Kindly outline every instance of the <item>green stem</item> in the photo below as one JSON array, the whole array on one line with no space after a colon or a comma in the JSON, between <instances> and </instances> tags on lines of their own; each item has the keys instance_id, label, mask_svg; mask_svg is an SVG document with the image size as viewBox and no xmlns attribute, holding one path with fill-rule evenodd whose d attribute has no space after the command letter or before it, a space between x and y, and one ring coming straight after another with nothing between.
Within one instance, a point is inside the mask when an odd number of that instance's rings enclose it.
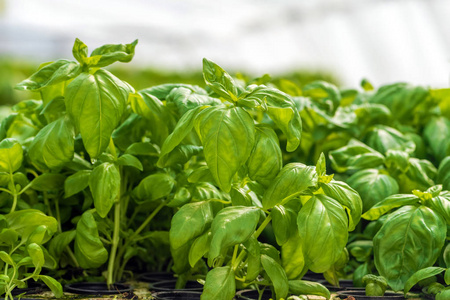
<instances>
[{"instance_id":1,"label":"green stem","mask_svg":"<svg viewBox=\"0 0 450 300\"><path fill-rule=\"evenodd\" d=\"M10 194L13 195L13 193L7 189L3 188L0 188L0 191L2 191Z\"/></svg>"},{"instance_id":2,"label":"green stem","mask_svg":"<svg viewBox=\"0 0 450 300\"><path fill-rule=\"evenodd\" d=\"M43 193L44 203L48 209L48 215L52 217L53 217L52 209L51 208L48 197L47 192L44 191Z\"/></svg>"},{"instance_id":3,"label":"green stem","mask_svg":"<svg viewBox=\"0 0 450 300\"><path fill-rule=\"evenodd\" d=\"M156 215L166 204L167 203L163 201L146 219L141 225L133 234L128 240L130 242L132 242L135 237L140 234L141 231L145 229L145 228L148 224Z\"/></svg>"},{"instance_id":4,"label":"green stem","mask_svg":"<svg viewBox=\"0 0 450 300\"><path fill-rule=\"evenodd\" d=\"M120 217L121 213L120 206L120 199L119 201L115 203L114 220L114 228L112 244L109 261L107 275L107 283L109 287L115 282L114 274L114 266L116 257L117 249L119 245L119 241L120 235L119 237L120 229Z\"/></svg>"},{"instance_id":5,"label":"green stem","mask_svg":"<svg viewBox=\"0 0 450 300\"><path fill-rule=\"evenodd\" d=\"M11 208L10 213L13 213L15 210L17 205L18 197L17 191L16 189L14 180L13 175L11 172L10 175L11 183L12 187L13 203Z\"/></svg>"},{"instance_id":6,"label":"green stem","mask_svg":"<svg viewBox=\"0 0 450 300\"><path fill-rule=\"evenodd\" d=\"M60 233L62 232L61 221L59 205L59 201L56 197L55 202L56 217L58 226L58 232Z\"/></svg>"}]
</instances>

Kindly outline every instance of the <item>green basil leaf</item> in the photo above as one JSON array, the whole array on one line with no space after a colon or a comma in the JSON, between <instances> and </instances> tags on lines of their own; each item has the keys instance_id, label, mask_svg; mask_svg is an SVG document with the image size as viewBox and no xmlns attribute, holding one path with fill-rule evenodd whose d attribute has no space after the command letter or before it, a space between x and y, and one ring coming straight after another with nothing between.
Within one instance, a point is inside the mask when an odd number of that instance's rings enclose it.
<instances>
[{"instance_id":1,"label":"green basil leaf","mask_svg":"<svg viewBox=\"0 0 450 300\"><path fill-rule=\"evenodd\" d=\"M358 193L348 185L346 183L339 181L331 181L325 184L320 184L320 186L324 192L324 194L334 199L338 202L344 207L347 212L349 220L349 226L348 230L353 231L356 227L360 220L362 211L362 201Z\"/></svg>"},{"instance_id":2,"label":"green basil leaf","mask_svg":"<svg viewBox=\"0 0 450 300\"><path fill-rule=\"evenodd\" d=\"M130 166L135 168L141 171L143 171L143 167L141 161L140 163L139 159L132 155L128 154L124 154L118 158L117 163L120 165L126 166Z\"/></svg>"},{"instance_id":3,"label":"green basil leaf","mask_svg":"<svg viewBox=\"0 0 450 300\"><path fill-rule=\"evenodd\" d=\"M207 182L211 182L214 183L214 179L208 167L209 166L200 166L195 168L189 176L188 178L188 182L193 183ZM230 194L233 191L231 190Z\"/></svg>"},{"instance_id":4,"label":"green basil leaf","mask_svg":"<svg viewBox=\"0 0 450 300\"><path fill-rule=\"evenodd\" d=\"M237 101L237 88L232 77L224 70L219 66L213 62L203 58L203 75L206 85L211 88L214 92L228 100Z\"/></svg>"},{"instance_id":5,"label":"green basil leaf","mask_svg":"<svg viewBox=\"0 0 450 300\"><path fill-rule=\"evenodd\" d=\"M197 94L205 95L209 95L208 94L204 89L199 87L200 86L185 84L173 83L169 83L167 84L163 84L151 87L144 90L147 94L150 94L158 98L158 99L165 100L173 89L179 88L183 88L188 89L192 91Z\"/></svg>"},{"instance_id":6,"label":"green basil leaf","mask_svg":"<svg viewBox=\"0 0 450 300\"><path fill-rule=\"evenodd\" d=\"M138 142L132 144L126 149L125 154L128 154L136 156L136 155L141 156L151 156L158 157L159 155L159 148L151 143L149 142Z\"/></svg>"},{"instance_id":7,"label":"green basil leaf","mask_svg":"<svg viewBox=\"0 0 450 300\"><path fill-rule=\"evenodd\" d=\"M301 239L298 233L296 232L281 246L281 257L282 265L287 275L288 279L296 279L302 275L304 270L305 265L305 261L302 246Z\"/></svg>"},{"instance_id":8,"label":"green basil leaf","mask_svg":"<svg viewBox=\"0 0 450 300\"><path fill-rule=\"evenodd\" d=\"M94 268L98 268L106 262L108 258L108 253L100 239L99 236L97 224L91 211L85 211L82 215L76 226L76 231L74 251L75 256L81 267L85 269Z\"/></svg>"},{"instance_id":9,"label":"green basil leaf","mask_svg":"<svg viewBox=\"0 0 450 300\"><path fill-rule=\"evenodd\" d=\"M264 209L269 209L279 204L284 204L293 198L299 195L310 187L317 185L317 175L314 167L309 166L299 163L291 163L284 166L283 168L267 189L262 200L262 202Z\"/></svg>"},{"instance_id":10,"label":"green basil leaf","mask_svg":"<svg viewBox=\"0 0 450 300\"><path fill-rule=\"evenodd\" d=\"M49 231L46 225L40 225L35 228L26 241L27 244L35 243L39 245L46 243L50 239L53 234L53 232Z\"/></svg>"},{"instance_id":11,"label":"green basil leaf","mask_svg":"<svg viewBox=\"0 0 450 300\"><path fill-rule=\"evenodd\" d=\"M0 259L5 263L10 265L15 266L15 264L13 260L9 254L4 251L0 251Z\"/></svg>"},{"instance_id":12,"label":"green basil leaf","mask_svg":"<svg viewBox=\"0 0 450 300\"><path fill-rule=\"evenodd\" d=\"M170 238L171 248L178 249L189 241L197 237L205 232L213 220L213 213L210 201L203 201L201 202L196 202L187 204L181 207L179 211L173 216L170 231Z\"/></svg>"},{"instance_id":13,"label":"green basil leaf","mask_svg":"<svg viewBox=\"0 0 450 300\"><path fill-rule=\"evenodd\" d=\"M356 190L359 194L363 202L363 212L365 212L373 206L385 198L391 195L399 193L399 188L398 184L395 179L379 170L375 169L369 169L363 170L357 172L348 178L347 182L349 186Z\"/></svg>"},{"instance_id":14,"label":"green basil leaf","mask_svg":"<svg viewBox=\"0 0 450 300\"><path fill-rule=\"evenodd\" d=\"M320 99L328 105L330 114L334 114L334 113L340 105L341 97L339 90L336 86L327 82L323 81L315 81L303 87L303 94L313 98Z\"/></svg>"},{"instance_id":15,"label":"green basil leaf","mask_svg":"<svg viewBox=\"0 0 450 300\"><path fill-rule=\"evenodd\" d=\"M217 214L213 221L211 226L212 238L208 259L208 265L212 266L215 260L221 257L223 250L227 248L244 242L249 239L254 232L258 223L260 215L260 209L255 207L235 206L231 206L223 209Z\"/></svg>"},{"instance_id":16,"label":"green basil leaf","mask_svg":"<svg viewBox=\"0 0 450 300\"><path fill-rule=\"evenodd\" d=\"M11 246L13 246L18 240L19 235L18 234L16 231L9 229L2 229L4 230L0 230L0 238L1 244L5 244Z\"/></svg>"},{"instance_id":17,"label":"green basil leaf","mask_svg":"<svg viewBox=\"0 0 450 300\"><path fill-rule=\"evenodd\" d=\"M407 172L407 171L409 167L409 154L406 152L398 150L388 150L386 154L385 165L389 168L393 166L397 166L402 172Z\"/></svg>"},{"instance_id":18,"label":"green basil leaf","mask_svg":"<svg viewBox=\"0 0 450 300\"><path fill-rule=\"evenodd\" d=\"M409 194L396 194L387 197L373 206L372 205L371 209L365 212L362 217L367 220L376 220L383 215L391 210L395 208L400 207L407 205L413 205L419 202L419 198L417 196Z\"/></svg>"},{"instance_id":19,"label":"green basil leaf","mask_svg":"<svg viewBox=\"0 0 450 300\"><path fill-rule=\"evenodd\" d=\"M379 274L387 279L390 287L396 291L403 290L408 279L416 272L421 269L432 266L437 259L444 244L446 233L446 227L444 219L427 207L404 206L399 209L390 215L382 227L378 232L374 238L374 248L375 264Z\"/></svg>"},{"instance_id":20,"label":"green basil leaf","mask_svg":"<svg viewBox=\"0 0 450 300\"><path fill-rule=\"evenodd\" d=\"M52 256L58 259L69 244L74 240L76 235L76 231L74 230L70 230L72 231L66 231L59 234L53 237L50 242L49 247L49 251Z\"/></svg>"},{"instance_id":21,"label":"green basil leaf","mask_svg":"<svg viewBox=\"0 0 450 300\"><path fill-rule=\"evenodd\" d=\"M80 192L87 188L89 185L89 179L92 172L91 170L81 170L66 178L64 184L65 196L63 197L67 198Z\"/></svg>"},{"instance_id":22,"label":"green basil leaf","mask_svg":"<svg viewBox=\"0 0 450 300\"><path fill-rule=\"evenodd\" d=\"M196 155L202 152L204 147L192 145L177 145L169 154L165 156L160 158L160 162L165 166L172 166L178 164L184 164L190 160L192 156Z\"/></svg>"},{"instance_id":23,"label":"green basil leaf","mask_svg":"<svg viewBox=\"0 0 450 300\"><path fill-rule=\"evenodd\" d=\"M450 225L450 193L446 191L441 194L441 196L436 196L425 202L425 205L427 205L444 218L447 224Z\"/></svg>"},{"instance_id":24,"label":"green basil leaf","mask_svg":"<svg viewBox=\"0 0 450 300\"><path fill-rule=\"evenodd\" d=\"M302 280L291 280L287 283L289 284L289 289L291 293L299 295L315 295L319 296L327 298L325 299L330 299L331 295L329 290L323 285L319 283L315 282L308 281Z\"/></svg>"},{"instance_id":25,"label":"green basil leaf","mask_svg":"<svg viewBox=\"0 0 450 300\"><path fill-rule=\"evenodd\" d=\"M29 254L32 259L33 264L36 270L37 271L34 272L39 273L41 269L45 262L44 254L42 249L39 245L35 243L32 243L27 246L27 250Z\"/></svg>"},{"instance_id":26,"label":"green basil leaf","mask_svg":"<svg viewBox=\"0 0 450 300\"><path fill-rule=\"evenodd\" d=\"M374 150L363 143L359 142L358 140L352 139L347 146L340 148L336 150L330 151L329 155L332 165L333 169L339 172L344 172L348 170L353 170L370 168L374 168L379 166L383 164L384 160L384 156L380 153Z\"/></svg>"},{"instance_id":27,"label":"green basil leaf","mask_svg":"<svg viewBox=\"0 0 450 300\"><path fill-rule=\"evenodd\" d=\"M12 173L16 171L21 167L23 159L23 151L22 147L16 140L9 138L3 139L0 143L0 171L8 173Z\"/></svg>"},{"instance_id":28,"label":"green basil leaf","mask_svg":"<svg viewBox=\"0 0 450 300\"><path fill-rule=\"evenodd\" d=\"M97 158L106 148L109 145L112 133L119 123L125 110L129 93L133 91L129 85L117 78L106 70L100 69L93 74L83 73L71 82L66 89L66 99L67 111L81 135L85 147L87 151L92 158Z\"/></svg>"},{"instance_id":29,"label":"green basil leaf","mask_svg":"<svg viewBox=\"0 0 450 300\"><path fill-rule=\"evenodd\" d=\"M256 125L255 143L253 149L247 162L248 171L248 175L252 180L257 181L266 186L270 184L282 168L282 155L278 138L273 129L265 125Z\"/></svg>"},{"instance_id":30,"label":"green basil leaf","mask_svg":"<svg viewBox=\"0 0 450 300\"><path fill-rule=\"evenodd\" d=\"M138 39L129 44L107 44L97 48L93 50L90 56L92 58L96 56L100 56L97 63L93 64L92 67L101 68L109 65L117 61L122 62L130 62L135 54L135 48L138 42Z\"/></svg>"},{"instance_id":31,"label":"green basil leaf","mask_svg":"<svg viewBox=\"0 0 450 300\"><path fill-rule=\"evenodd\" d=\"M67 178L65 176L61 174L51 173L44 173L34 179L31 183L31 187L36 190L44 192L49 191L55 191L62 190L64 187L64 182Z\"/></svg>"},{"instance_id":32,"label":"green basil leaf","mask_svg":"<svg viewBox=\"0 0 450 300\"><path fill-rule=\"evenodd\" d=\"M194 268L197 263L202 257L208 253L210 245L211 239L211 233L212 232L208 231L195 239L189 251L189 263L192 268Z\"/></svg>"},{"instance_id":33,"label":"green basil leaf","mask_svg":"<svg viewBox=\"0 0 450 300\"><path fill-rule=\"evenodd\" d=\"M399 150L409 152L413 152L415 148L415 144L407 138L400 132L394 128L383 125L375 125L370 129L366 135L363 140L368 146L374 149L382 154L386 154L388 150Z\"/></svg>"},{"instance_id":34,"label":"green basil leaf","mask_svg":"<svg viewBox=\"0 0 450 300\"><path fill-rule=\"evenodd\" d=\"M114 164L110 163L102 163L102 164L94 168L89 178L89 187L93 197L94 201L94 205L99 215L103 218L107 216L120 192L120 174L118 168Z\"/></svg>"},{"instance_id":35,"label":"green basil leaf","mask_svg":"<svg viewBox=\"0 0 450 300\"><path fill-rule=\"evenodd\" d=\"M202 141L205 159L210 170L216 182L223 191L228 192L231 190L231 182L233 177L239 169L247 160L253 147L255 140L255 135L254 122L252 118L246 111L239 107L227 108L217 106L206 108L195 121L195 128Z\"/></svg>"},{"instance_id":36,"label":"green basil leaf","mask_svg":"<svg viewBox=\"0 0 450 300\"><path fill-rule=\"evenodd\" d=\"M174 195L174 196L167 204L168 207L180 207L189 202L191 201L192 195L189 189L185 187L180 187L182 188L177 189Z\"/></svg>"},{"instance_id":37,"label":"green basil leaf","mask_svg":"<svg viewBox=\"0 0 450 300\"><path fill-rule=\"evenodd\" d=\"M16 211L12 213L5 215L7 221L10 229L15 231L22 236L22 239L26 240L30 234L34 231L37 226L43 225L47 227L50 232L57 232L57 222L55 218L47 216L42 212L38 210L32 209L26 209L24 210Z\"/></svg>"},{"instance_id":38,"label":"green basil leaf","mask_svg":"<svg viewBox=\"0 0 450 300\"><path fill-rule=\"evenodd\" d=\"M295 231L296 225L296 213L292 209L286 208L281 205L276 205L271 209L270 215L272 218L272 225L277 243L281 246L286 242Z\"/></svg>"},{"instance_id":39,"label":"green basil leaf","mask_svg":"<svg viewBox=\"0 0 450 300\"><path fill-rule=\"evenodd\" d=\"M235 278L234 270L229 266L225 266L223 267L219 267L211 270L207 273L204 287L203 292L200 299L205 300L233 299L236 293Z\"/></svg>"},{"instance_id":40,"label":"green basil leaf","mask_svg":"<svg viewBox=\"0 0 450 300\"><path fill-rule=\"evenodd\" d=\"M30 144L28 153L32 162L42 169L50 169L52 170L60 168L65 164L72 161L74 154L74 141L75 137L74 126L68 118L63 117L45 126L36 136L31 144Z\"/></svg>"},{"instance_id":41,"label":"green basil leaf","mask_svg":"<svg viewBox=\"0 0 450 300\"><path fill-rule=\"evenodd\" d=\"M87 45L77 38L76 38L72 49L72 53L75 59L76 59L81 65L84 61L88 56L88 49Z\"/></svg>"},{"instance_id":42,"label":"green basil leaf","mask_svg":"<svg viewBox=\"0 0 450 300\"><path fill-rule=\"evenodd\" d=\"M58 281L51 277L46 275L39 275L39 279L43 281L50 289L53 293L56 298L60 298L64 296L63 290L62 286Z\"/></svg>"},{"instance_id":43,"label":"green basil leaf","mask_svg":"<svg viewBox=\"0 0 450 300\"><path fill-rule=\"evenodd\" d=\"M133 195L140 201L152 201L160 199L169 195L172 191L176 183L172 176L164 173L159 173L150 175L141 180L139 184L133 191Z\"/></svg>"},{"instance_id":44,"label":"green basil leaf","mask_svg":"<svg viewBox=\"0 0 450 300\"><path fill-rule=\"evenodd\" d=\"M190 270L191 268L190 264L189 263L189 252L191 248L193 241L194 240L191 240L187 242L187 243L176 249L171 248L170 246L171 255L173 260L173 265L172 270L177 274L182 274Z\"/></svg>"},{"instance_id":45,"label":"green basil leaf","mask_svg":"<svg viewBox=\"0 0 450 300\"><path fill-rule=\"evenodd\" d=\"M406 174L399 174L398 179L401 193L409 193L413 190L425 190L434 185L435 185L433 179L436 177L437 171L433 164L427 160L422 160L414 158L409 158L409 167Z\"/></svg>"},{"instance_id":46,"label":"green basil leaf","mask_svg":"<svg viewBox=\"0 0 450 300\"><path fill-rule=\"evenodd\" d=\"M54 62L50 62L42 67L28 78L16 85L15 89L24 90L37 91L47 86L54 85L71 79L77 76L81 73L80 65L73 61L61 59Z\"/></svg>"},{"instance_id":47,"label":"green basil leaf","mask_svg":"<svg viewBox=\"0 0 450 300\"><path fill-rule=\"evenodd\" d=\"M345 211L339 203L334 199L322 194L317 194L307 201L300 211L297 220L298 228L307 267L312 271L318 273L322 273L330 269L339 258L347 242L348 236L348 223Z\"/></svg>"},{"instance_id":48,"label":"green basil leaf","mask_svg":"<svg viewBox=\"0 0 450 300\"><path fill-rule=\"evenodd\" d=\"M288 278L283 268L273 259L269 256L263 254L261 257L261 262L264 269L267 274L272 282L275 290L276 298L279 299L284 299L288 296L289 290Z\"/></svg>"},{"instance_id":49,"label":"green basil leaf","mask_svg":"<svg viewBox=\"0 0 450 300\"><path fill-rule=\"evenodd\" d=\"M223 103L219 99L211 97L203 93L199 94L190 88L178 87L171 90L166 99L166 103L174 103L176 106L181 116L188 111L197 107L206 105L211 106L220 105Z\"/></svg>"},{"instance_id":50,"label":"green basil leaf","mask_svg":"<svg viewBox=\"0 0 450 300\"><path fill-rule=\"evenodd\" d=\"M446 270L445 268L435 267L428 267L415 272L405 283L404 288L403 290L405 294L409 292L411 288L415 285L420 281L439 274Z\"/></svg>"},{"instance_id":51,"label":"green basil leaf","mask_svg":"<svg viewBox=\"0 0 450 300\"><path fill-rule=\"evenodd\" d=\"M191 131L194 126L194 120L197 116L205 107L197 107L197 108L190 110L181 117L176 126L174 130L167 138L164 142L161 149L160 158L157 163L158 167L162 168L165 167L162 160L164 156L167 156L175 147L179 145L182 141Z\"/></svg>"}]
</instances>

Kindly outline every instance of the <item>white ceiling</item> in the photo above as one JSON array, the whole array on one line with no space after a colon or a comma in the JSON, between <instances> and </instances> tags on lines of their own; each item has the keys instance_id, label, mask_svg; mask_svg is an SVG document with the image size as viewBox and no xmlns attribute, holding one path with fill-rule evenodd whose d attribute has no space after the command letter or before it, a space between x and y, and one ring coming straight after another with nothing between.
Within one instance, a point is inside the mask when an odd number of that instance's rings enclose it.
<instances>
[{"instance_id":1,"label":"white ceiling","mask_svg":"<svg viewBox=\"0 0 450 300\"><path fill-rule=\"evenodd\" d=\"M302 0L166 0L162 1L150 0L0 0L3 9L0 13L0 54L14 55L39 60L51 60L71 57L71 47L76 36L87 44L91 50L105 43L129 43L138 37L139 41L134 60L130 64L135 67L148 66L177 70L200 68L202 58L207 57L229 70L250 72L255 75L280 73L297 69L325 70L333 72L346 86L357 86L362 77L367 78L377 85L395 81L402 81L439 87L449 86L450 61L450 0L399 0L395 1L379 0L318 0L314 1Z\"/></svg>"}]
</instances>

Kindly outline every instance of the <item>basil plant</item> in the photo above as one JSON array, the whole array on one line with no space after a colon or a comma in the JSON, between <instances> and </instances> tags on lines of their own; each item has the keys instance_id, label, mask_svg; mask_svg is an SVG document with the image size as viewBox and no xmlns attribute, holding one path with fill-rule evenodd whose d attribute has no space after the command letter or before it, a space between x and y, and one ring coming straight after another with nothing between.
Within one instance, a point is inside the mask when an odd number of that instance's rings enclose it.
<instances>
[{"instance_id":1,"label":"basil plant","mask_svg":"<svg viewBox=\"0 0 450 300\"><path fill-rule=\"evenodd\" d=\"M182 204L172 219L170 231L170 245L174 263L174 270L182 277L206 263L210 270L206 275L202 299L233 299L237 287L253 286L258 288L271 287L276 299L284 299L290 294L315 294L330 297L328 290L319 284L300 280L307 270L327 274L336 280L336 267L347 259L346 245L349 231L353 230L361 217L362 205L359 195L345 183L332 180L333 175L326 175L325 156L321 156L316 166L308 166L301 163L290 163L283 166L282 154L278 138L274 131L274 126L281 130L287 141L286 151L294 151L300 145L301 119L291 98L286 94L274 88L262 85L241 87L219 66L205 59L203 67L205 80L211 91L207 97L190 97L191 108L184 113L162 146L158 166L166 168L187 168L171 158L186 154L192 145L189 138L193 133L202 149L196 156L197 163L205 159L201 168L190 171L186 187L179 187L179 194L185 188L189 191L189 184L200 182L219 187L221 192L212 197L199 201L192 197ZM272 226L278 249L272 245L258 240L268 226Z\"/></svg>"}]
</instances>

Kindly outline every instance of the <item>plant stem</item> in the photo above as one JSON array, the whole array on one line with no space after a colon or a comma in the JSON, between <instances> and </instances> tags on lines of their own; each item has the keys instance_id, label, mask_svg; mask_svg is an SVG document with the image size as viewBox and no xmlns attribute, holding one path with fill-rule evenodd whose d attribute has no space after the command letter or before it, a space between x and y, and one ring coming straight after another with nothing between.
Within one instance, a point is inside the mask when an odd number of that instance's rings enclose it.
<instances>
[{"instance_id":1,"label":"plant stem","mask_svg":"<svg viewBox=\"0 0 450 300\"><path fill-rule=\"evenodd\" d=\"M114 228L112 244L109 261L107 275L107 283L109 287L114 283L115 279L113 275L114 271L114 264L116 257L117 249L119 244L119 240L120 236L119 237L120 229L120 201L119 201L115 203L114 220Z\"/></svg>"},{"instance_id":2,"label":"plant stem","mask_svg":"<svg viewBox=\"0 0 450 300\"><path fill-rule=\"evenodd\" d=\"M12 187L13 203L11 208L10 213L13 213L15 210L17 204L18 198L17 191L16 189L14 180L13 175L11 172L10 175L11 183Z\"/></svg>"},{"instance_id":3,"label":"plant stem","mask_svg":"<svg viewBox=\"0 0 450 300\"><path fill-rule=\"evenodd\" d=\"M136 236L140 234L140 233L148 224L155 216L166 204L167 203L163 201L146 219L136 231L131 236L128 241L131 242ZM127 244L129 244L128 242Z\"/></svg>"}]
</instances>

